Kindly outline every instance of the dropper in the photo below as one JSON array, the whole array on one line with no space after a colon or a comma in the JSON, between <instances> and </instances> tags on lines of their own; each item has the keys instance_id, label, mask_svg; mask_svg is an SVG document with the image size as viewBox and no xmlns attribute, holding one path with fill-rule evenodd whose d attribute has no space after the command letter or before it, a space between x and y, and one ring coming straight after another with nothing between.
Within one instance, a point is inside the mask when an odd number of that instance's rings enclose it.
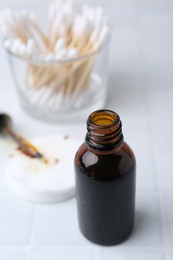
<instances>
[{"instance_id":1,"label":"dropper","mask_svg":"<svg viewBox=\"0 0 173 260\"><path fill-rule=\"evenodd\" d=\"M48 162L47 160L42 153L39 152L38 149L25 139L16 133L12 128L12 120L11 118L8 114L0 112L0 134L4 134L10 136L19 146L19 150L21 151L32 158L34 158L39 159L46 163Z\"/></svg>"}]
</instances>

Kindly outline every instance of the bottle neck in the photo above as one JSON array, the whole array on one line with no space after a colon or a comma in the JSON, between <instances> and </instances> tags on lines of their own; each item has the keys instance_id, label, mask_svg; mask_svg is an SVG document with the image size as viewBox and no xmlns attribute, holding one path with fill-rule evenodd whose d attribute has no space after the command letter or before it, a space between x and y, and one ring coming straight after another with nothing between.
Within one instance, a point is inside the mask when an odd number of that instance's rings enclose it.
<instances>
[{"instance_id":1,"label":"bottle neck","mask_svg":"<svg viewBox=\"0 0 173 260\"><path fill-rule=\"evenodd\" d=\"M85 140L88 147L93 151L99 153L111 153L115 151L120 149L124 141L122 131L122 124L119 115L114 112L110 110L99 110L94 112L89 116L89 117L87 121L87 129L88 131L86 135L86 139Z\"/></svg>"}]
</instances>

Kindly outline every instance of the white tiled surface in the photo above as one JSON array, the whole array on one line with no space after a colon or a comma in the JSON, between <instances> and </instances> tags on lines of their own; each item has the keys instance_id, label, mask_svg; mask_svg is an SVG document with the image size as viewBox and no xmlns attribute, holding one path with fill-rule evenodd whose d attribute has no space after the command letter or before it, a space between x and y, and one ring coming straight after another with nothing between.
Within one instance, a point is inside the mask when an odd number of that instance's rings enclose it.
<instances>
[{"instance_id":1,"label":"white tiled surface","mask_svg":"<svg viewBox=\"0 0 173 260\"><path fill-rule=\"evenodd\" d=\"M1 191L0 194L0 207L1 211L0 218L0 244L5 245L27 245L30 241L30 237L32 230L33 213L34 206L31 204L19 199L10 192L8 191Z\"/></svg>"},{"instance_id":2,"label":"white tiled surface","mask_svg":"<svg viewBox=\"0 0 173 260\"><path fill-rule=\"evenodd\" d=\"M100 260L108 260L106 259L112 260L116 259L125 260L129 259L136 260L144 260L148 259L157 260L163 260L162 254L160 252L156 251L154 252L150 250L145 249L139 250L137 249L133 250L129 250L127 251L122 249L120 250L116 248L112 248L112 250L106 249L104 250L103 254L100 255Z\"/></svg>"},{"instance_id":3,"label":"white tiled surface","mask_svg":"<svg viewBox=\"0 0 173 260\"><path fill-rule=\"evenodd\" d=\"M126 4L116 4L106 7L112 18L113 35L111 43L109 96L108 107L118 112L121 116L123 122L125 138L135 151L138 165L137 175L136 223L133 235L124 243L115 247L105 247L97 246L87 241L78 230L75 199L70 200L63 203L51 206L37 206L24 201L16 196L9 188L4 176L4 168L7 157L13 146L11 142L0 139L0 260L66 260L73 259L112 260L116 259L123 260L127 259L136 260L150 259L155 260L173 260L173 140L172 135L173 129L173 4L170 0L160 4L156 1L152 4L129 4L125 0ZM11 113L15 120L15 127L28 138L46 133L69 133L82 139L85 134L85 123L51 125L47 125L30 118L20 109L4 52L0 47L0 107Z\"/></svg>"}]
</instances>

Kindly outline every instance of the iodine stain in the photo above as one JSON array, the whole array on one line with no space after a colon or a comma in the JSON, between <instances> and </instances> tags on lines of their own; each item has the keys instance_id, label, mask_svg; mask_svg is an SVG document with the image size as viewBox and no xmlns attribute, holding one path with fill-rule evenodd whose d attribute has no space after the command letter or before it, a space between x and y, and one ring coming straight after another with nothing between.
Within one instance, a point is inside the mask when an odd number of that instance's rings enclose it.
<instances>
[{"instance_id":1,"label":"iodine stain","mask_svg":"<svg viewBox=\"0 0 173 260\"><path fill-rule=\"evenodd\" d=\"M59 159L57 157L56 159L55 157L54 162L55 165L59 163Z\"/></svg>"},{"instance_id":2,"label":"iodine stain","mask_svg":"<svg viewBox=\"0 0 173 260\"><path fill-rule=\"evenodd\" d=\"M33 155L28 151L22 147L20 146L16 149L18 150L27 156L31 158L36 158L35 155Z\"/></svg>"}]
</instances>

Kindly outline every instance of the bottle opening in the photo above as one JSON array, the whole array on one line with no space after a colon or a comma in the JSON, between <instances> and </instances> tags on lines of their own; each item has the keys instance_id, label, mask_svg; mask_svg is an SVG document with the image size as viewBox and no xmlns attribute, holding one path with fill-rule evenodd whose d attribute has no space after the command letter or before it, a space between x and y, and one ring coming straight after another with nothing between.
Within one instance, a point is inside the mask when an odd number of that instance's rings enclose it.
<instances>
[{"instance_id":1,"label":"bottle opening","mask_svg":"<svg viewBox=\"0 0 173 260\"><path fill-rule=\"evenodd\" d=\"M110 110L100 110L96 111L91 114L90 113L89 119L91 123L97 126L103 127L106 126L110 126L114 124L118 121L119 121L119 115L114 112Z\"/></svg>"},{"instance_id":2,"label":"bottle opening","mask_svg":"<svg viewBox=\"0 0 173 260\"><path fill-rule=\"evenodd\" d=\"M90 115L87 121L87 127L86 142L89 148L100 153L110 153L114 150L121 146L123 142L122 126L120 118L118 114L113 111L104 109L100 110L98 110L90 114Z\"/></svg>"}]
</instances>

